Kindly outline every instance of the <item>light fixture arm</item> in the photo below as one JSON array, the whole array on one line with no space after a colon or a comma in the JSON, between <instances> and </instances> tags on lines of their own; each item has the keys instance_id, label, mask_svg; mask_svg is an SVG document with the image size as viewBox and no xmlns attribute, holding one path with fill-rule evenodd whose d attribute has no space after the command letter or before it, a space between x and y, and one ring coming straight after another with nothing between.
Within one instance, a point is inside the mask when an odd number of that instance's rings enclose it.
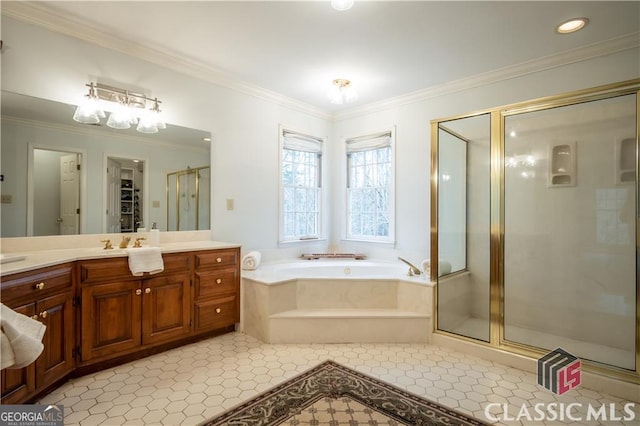
<instances>
[{"instance_id":1,"label":"light fixture arm","mask_svg":"<svg viewBox=\"0 0 640 426\"><path fill-rule=\"evenodd\" d=\"M159 129L166 129L166 125L161 117L159 105L161 101L156 97L152 98L142 94L99 83L92 82L85 84L90 90L76 110L73 117L74 121L87 124L98 124L105 115L100 101L112 102L118 105L109 116L106 126L117 129L128 129L133 124L137 124L136 130L142 133L157 133Z\"/></svg>"},{"instance_id":2,"label":"light fixture arm","mask_svg":"<svg viewBox=\"0 0 640 426\"><path fill-rule=\"evenodd\" d=\"M151 98L143 94L99 83L91 82L85 85L89 88L89 96L108 101L124 103L126 104L144 108L146 101L153 102L158 104L163 103L157 97Z\"/></svg>"}]
</instances>

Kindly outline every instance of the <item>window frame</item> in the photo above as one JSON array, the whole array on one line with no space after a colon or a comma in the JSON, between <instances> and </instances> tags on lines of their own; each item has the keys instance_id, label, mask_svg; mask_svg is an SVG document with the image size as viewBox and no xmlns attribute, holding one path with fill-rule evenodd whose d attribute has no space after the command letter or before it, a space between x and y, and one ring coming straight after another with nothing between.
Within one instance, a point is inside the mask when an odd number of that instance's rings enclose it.
<instances>
[{"instance_id":1,"label":"window frame","mask_svg":"<svg viewBox=\"0 0 640 426\"><path fill-rule=\"evenodd\" d=\"M343 241L375 243L388 244L395 244L395 208L396 202L395 198L396 152L396 141L395 126L381 131L368 133L354 137L344 138L342 144L342 160L344 177L342 186L343 196ZM388 213L389 223L387 236L375 236L355 235L351 233L351 206L349 182L350 175L348 154L349 155L348 145L351 141L370 140L386 135L389 135L390 140L389 142L391 150L390 155L391 170L389 178L389 198Z\"/></svg>"},{"instance_id":2,"label":"window frame","mask_svg":"<svg viewBox=\"0 0 640 426\"><path fill-rule=\"evenodd\" d=\"M278 239L279 243L314 242L324 239L324 228L323 224L324 220L324 193L323 189L325 181L324 171L325 167L325 162L326 138L311 135L307 133L301 132L285 126L279 126L279 152L278 157L279 179L278 183L279 189L279 219ZM307 139L315 141L321 146L318 152L318 175L317 180L319 187L312 187L317 189L317 233L314 235L305 235L285 236L285 210L284 206L285 198L285 187L283 179L284 165L285 136L287 134L299 136L302 139Z\"/></svg>"}]
</instances>

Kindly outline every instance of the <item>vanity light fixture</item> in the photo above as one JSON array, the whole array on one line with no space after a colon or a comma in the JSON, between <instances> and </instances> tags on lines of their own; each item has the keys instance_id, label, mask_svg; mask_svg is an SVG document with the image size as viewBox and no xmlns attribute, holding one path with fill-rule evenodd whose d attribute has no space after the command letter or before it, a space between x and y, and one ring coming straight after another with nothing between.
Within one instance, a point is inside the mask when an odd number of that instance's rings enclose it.
<instances>
[{"instance_id":1,"label":"vanity light fixture","mask_svg":"<svg viewBox=\"0 0 640 426\"><path fill-rule=\"evenodd\" d=\"M353 87L351 81L347 79L336 79L331 83L333 84L328 94L329 99L332 104L340 104L349 103L355 101L358 97L357 93Z\"/></svg>"},{"instance_id":2,"label":"vanity light fixture","mask_svg":"<svg viewBox=\"0 0 640 426\"><path fill-rule=\"evenodd\" d=\"M111 112L106 124L111 128L120 129L128 129L133 125L137 125L136 130L142 133L157 133L159 129L165 129L167 125L161 120L159 104L162 102L156 98L150 98L145 95L114 87L92 82L85 85L89 88L89 92L78 106L74 114L73 119L78 122L88 124L98 124L101 118L105 118L104 108ZM151 102L151 107L147 109L147 102Z\"/></svg>"},{"instance_id":3,"label":"vanity light fixture","mask_svg":"<svg viewBox=\"0 0 640 426\"><path fill-rule=\"evenodd\" d=\"M568 34L573 33L582 29L589 23L589 19L582 17L578 18L573 18L569 20L563 22L556 27L556 32L560 34Z\"/></svg>"},{"instance_id":4,"label":"vanity light fixture","mask_svg":"<svg viewBox=\"0 0 640 426\"><path fill-rule=\"evenodd\" d=\"M340 11L344 11L349 9L353 6L354 2L354 0L331 0L331 5L335 10Z\"/></svg>"},{"instance_id":5,"label":"vanity light fixture","mask_svg":"<svg viewBox=\"0 0 640 426\"><path fill-rule=\"evenodd\" d=\"M89 88L89 92L82 100L77 107L73 116L73 120L81 123L90 124L96 124L100 122L100 118L104 118L105 115L101 108L100 101L96 93L95 84L91 83L87 85Z\"/></svg>"}]
</instances>

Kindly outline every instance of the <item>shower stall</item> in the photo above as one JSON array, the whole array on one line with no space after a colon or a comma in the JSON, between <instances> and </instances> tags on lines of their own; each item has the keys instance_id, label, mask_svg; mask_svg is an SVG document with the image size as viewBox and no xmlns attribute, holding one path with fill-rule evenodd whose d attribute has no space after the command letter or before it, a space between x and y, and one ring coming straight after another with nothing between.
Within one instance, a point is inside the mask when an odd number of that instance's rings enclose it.
<instances>
[{"instance_id":1,"label":"shower stall","mask_svg":"<svg viewBox=\"0 0 640 426\"><path fill-rule=\"evenodd\" d=\"M193 168L187 167L187 169L174 172L167 174L167 231L205 230L210 228L210 166L205 167Z\"/></svg>"},{"instance_id":2,"label":"shower stall","mask_svg":"<svg viewBox=\"0 0 640 426\"><path fill-rule=\"evenodd\" d=\"M640 305L637 262L639 234L638 173L638 114L640 79L459 116L432 121L431 279L436 281L436 332L535 358L558 347L582 359L584 368L640 384L638 313Z\"/></svg>"}]
</instances>

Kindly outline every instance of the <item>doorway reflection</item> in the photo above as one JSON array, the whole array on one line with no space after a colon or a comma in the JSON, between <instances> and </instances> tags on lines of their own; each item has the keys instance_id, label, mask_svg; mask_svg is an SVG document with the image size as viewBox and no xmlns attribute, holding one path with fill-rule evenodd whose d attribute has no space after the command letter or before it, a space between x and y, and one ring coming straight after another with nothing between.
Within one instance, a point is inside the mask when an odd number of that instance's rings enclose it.
<instances>
[{"instance_id":1,"label":"doorway reflection","mask_svg":"<svg viewBox=\"0 0 640 426\"><path fill-rule=\"evenodd\" d=\"M80 234L80 153L42 149L33 149L33 167L32 171L33 187L32 195L33 203L32 227L34 236L71 235Z\"/></svg>"}]
</instances>

